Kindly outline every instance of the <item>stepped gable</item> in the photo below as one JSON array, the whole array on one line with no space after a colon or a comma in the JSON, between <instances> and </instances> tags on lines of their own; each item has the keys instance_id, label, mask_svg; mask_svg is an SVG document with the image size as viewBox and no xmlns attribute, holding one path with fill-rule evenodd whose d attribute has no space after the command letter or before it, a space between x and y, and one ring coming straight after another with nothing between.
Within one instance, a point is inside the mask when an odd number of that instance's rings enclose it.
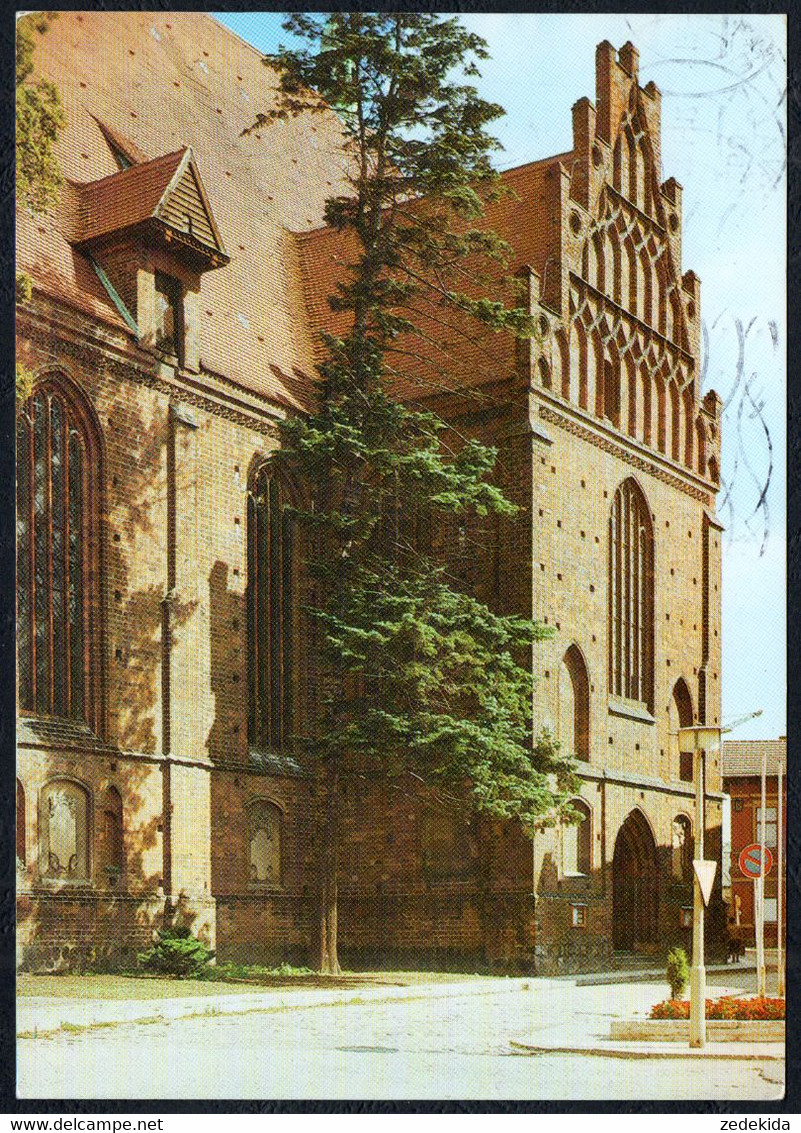
<instances>
[{"instance_id":1,"label":"stepped gable","mask_svg":"<svg viewBox=\"0 0 801 1133\"><path fill-rule=\"evenodd\" d=\"M104 290L86 256L73 243L80 218L80 187L120 173L120 154L135 167L151 154L158 163L189 144L231 261L225 268L203 275L199 305L202 317L200 356L204 368L284 407L306 407L314 390L313 336L306 322L296 235L321 225L326 197L345 191L341 125L332 112L265 125L252 134L242 134L275 99L276 77L257 51L208 15L196 13L115 12L112 21L105 12L63 12L45 35L36 39L35 68L58 86L68 123L56 146L65 179L60 206L50 215L32 217L21 211L18 221L18 270L28 272L40 292L130 336L131 332Z\"/></svg>"}]
</instances>

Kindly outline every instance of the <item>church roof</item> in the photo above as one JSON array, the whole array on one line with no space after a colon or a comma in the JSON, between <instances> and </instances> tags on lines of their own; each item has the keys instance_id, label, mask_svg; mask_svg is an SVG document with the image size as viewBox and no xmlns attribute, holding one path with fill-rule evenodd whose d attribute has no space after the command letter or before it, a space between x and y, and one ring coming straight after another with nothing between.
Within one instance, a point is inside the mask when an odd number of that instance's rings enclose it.
<instances>
[{"instance_id":1,"label":"church roof","mask_svg":"<svg viewBox=\"0 0 801 1133\"><path fill-rule=\"evenodd\" d=\"M282 406L307 406L314 389L315 366L312 333L304 310L295 234L321 226L326 198L345 189L341 125L332 112L267 124L250 134L241 133L275 100L276 74L263 63L261 53L207 15L199 12L62 11L45 36L36 37L35 68L58 86L67 123L55 146L65 180L58 210L33 218L21 209L17 223L18 270L27 272L41 291L126 334L131 333L100 282L84 250L84 240L106 232L108 223L134 222L158 204L170 168L175 173L188 145L231 261L223 270L207 272L201 278L201 362L205 369ZM116 149L134 164L121 171ZM111 222L102 217L105 204L112 206ZM131 194L117 195L119 186L129 186Z\"/></svg>"}]
</instances>

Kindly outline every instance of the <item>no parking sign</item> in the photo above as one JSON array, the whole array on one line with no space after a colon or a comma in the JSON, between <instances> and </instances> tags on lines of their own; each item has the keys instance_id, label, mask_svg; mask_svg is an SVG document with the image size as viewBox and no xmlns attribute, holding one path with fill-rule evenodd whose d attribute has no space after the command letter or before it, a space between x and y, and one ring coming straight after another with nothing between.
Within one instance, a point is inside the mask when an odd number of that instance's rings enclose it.
<instances>
[{"instance_id":1,"label":"no parking sign","mask_svg":"<svg viewBox=\"0 0 801 1133\"><path fill-rule=\"evenodd\" d=\"M753 879L766 876L772 868L773 862L773 856L770 849L755 843L744 848L739 855L739 868L746 877Z\"/></svg>"}]
</instances>

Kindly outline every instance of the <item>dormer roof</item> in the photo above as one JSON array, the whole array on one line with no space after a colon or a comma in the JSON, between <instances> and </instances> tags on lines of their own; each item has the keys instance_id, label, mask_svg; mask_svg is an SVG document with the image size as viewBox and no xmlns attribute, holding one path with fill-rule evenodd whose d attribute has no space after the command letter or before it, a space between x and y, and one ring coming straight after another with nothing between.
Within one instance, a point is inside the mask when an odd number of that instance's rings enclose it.
<instances>
[{"instance_id":1,"label":"dormer roof","mask_svg":"<svg viewBox=\"0 0 801 1133\"><path fill-rule=\"evenodd\" d=\"M190 146L129 167L96 181L72 186L77 190L76 230L74 242L81 247L126 230L146 228L170 242L182 245L205 269L222 266L229 261Z\"/></svg>"}]
</instances>

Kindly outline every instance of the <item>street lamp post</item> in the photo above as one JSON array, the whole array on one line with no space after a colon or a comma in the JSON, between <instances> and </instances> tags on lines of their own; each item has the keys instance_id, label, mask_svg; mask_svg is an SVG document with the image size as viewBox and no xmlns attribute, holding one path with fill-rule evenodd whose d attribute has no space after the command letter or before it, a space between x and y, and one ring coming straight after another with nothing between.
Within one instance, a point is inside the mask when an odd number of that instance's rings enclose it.
<instances>
[{"instance_id":1,"label":"street lamp post","mask_svg":"<svg viewBox=\"0 0 801 1133\"><path fill-rule=\"evenodd\" d=\"M706 978L704 947L704 932L705 906L714 873L714 863L706 863L704 855L706 775L706 757L719 743L721 728L701 725L679 729L684 734L692 733L695 800L695 848L693 866L694 897L693 902L693 938L690 983L690 1047L703 1048L706 1044L706 1018L705 1014ZM705 881L706 893L701 886L702 876Z\"/></svg>"}]
</instances>

